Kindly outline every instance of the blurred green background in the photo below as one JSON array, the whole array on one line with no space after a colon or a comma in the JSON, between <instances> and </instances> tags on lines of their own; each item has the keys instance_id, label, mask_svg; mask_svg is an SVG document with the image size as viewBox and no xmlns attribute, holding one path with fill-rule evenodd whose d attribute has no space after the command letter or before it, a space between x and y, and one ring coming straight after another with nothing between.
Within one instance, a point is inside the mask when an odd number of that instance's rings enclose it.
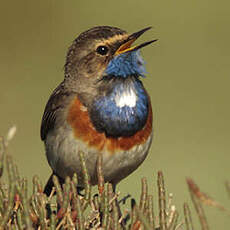
<instances>
[{"instance_id":1,"label":"blurred green background","mask_svg":"<svg viewBox=\"0 0 230 230\"><path fill-rule=\"evenodd\" d=\"M161 169L164 173L168 191L174 193L174 201L181 212L183 202L190 200L185 180L187 176L192 177L198 184L202 190L229 208L230 204L224 185L225 180L230 179L230 110L229 106L230 66L230 33L229 29L230 21L230 1L205 0L145 1L131 0L123 1L119 0L115 1L73 1L44 0L36 1L27 0L13 1L1 1L0 14L0 109L0 135L5 134L11 125L16 124L18 129L15 139L11 142L9 150L13 155L18 164L21 173L30 180L33 174L38 174L44 183L50 174L50 170L44 152L43 144L40 139L39 132L41 119L45 105L52 91L63 78L63 69L67 48L80 32L97 25L113 25L126 30L131 33L148 26L154 27L143 36L142 41L158 38L158 42L142 50L143 56L147 63L148 76L143 81L150 94L153 103L155 137L148 158L138 170L119 184L118 188L124 195L128 192L138 199L140 178L146 176L150 182L151 190L156 183L156 172ZM212 207L205 207L211 229L229 229L230 221L228 216Z\"/></svg>"}]
</instances>

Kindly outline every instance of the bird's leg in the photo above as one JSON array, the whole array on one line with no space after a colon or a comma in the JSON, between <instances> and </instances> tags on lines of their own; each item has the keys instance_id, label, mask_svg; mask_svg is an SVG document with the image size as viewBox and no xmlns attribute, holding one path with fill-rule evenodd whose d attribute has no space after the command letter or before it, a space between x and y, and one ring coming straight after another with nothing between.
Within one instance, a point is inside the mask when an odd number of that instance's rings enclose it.
<instances>
[{"instance_id":1,"label":"bird's leg","mask_svg":"<svg viewBox=\"0 0 230 230\"><path fill-rule=\"evenodd\" d=\"M47 182L43 191L43 193L47 195L47 197L49 197L54 186L53 181L52 179L54 174L52 172L52 174L49 178Z\"/></svg>"},{"instance_id":2,"label":"bird's leg","mask_svg":"<svg viewBox=\"0 0 230 230\"><path fill-rule=\"evenodd\" d=\"M47 195L48 198L50 196L54 186L53 179L53 177L54 175L58 177L59 182L62 188L63 183L64 185L64 180L57 175L53 172L49 178L43 191L43 193ZM50 205L51 204L47 204L46 207L47 213L47 217L49 218L52 212ZM57 209L57 213L60 208L60 205L58 203ZM56 193L56 191L54 191L53 195L57 194Z\"/></svg>"},{"instance_id":3,"label":"bird's leg","mask_svg":"<svg viewBox=\"0 0 230 230\"><path fill-rule=\"evenodd\" d=\"M65 181L63 180L65 179L63 179L53 172L51 176L49 178L44 189L43 194L44 192L47 196L48 197L49 197L51 193L54 186L53 179L54 174L56 176L57 176L59 182L61 186L61 188ZM56 193L55 191L54 196Z\"/></svg>"},{"instance_id":4,"label":"bird's leg","mask_svg":"<svg viewBox=\"0 0 230 230\"><path fill-rule=\"evenodd\" d=\"M53 179L52 180L54 173L52 173L47 182L43 191L44 195L45 193L47 197L49 197L51 193L54 186ZM50 218L52 211L50 205L51 204L46 204L47 216L49 218Z\"/></svg>"},{"instance_id":5,"label":"bird's leg","mask_svg":"<svg viewBox=\"0 0 230 230\"><path fill-rule=\"evenodd\" d=\"M47 195L48 198L50 196L53 189L55 187L53 181L53 177L54 175L57 176L59 183L62 189L63 189L63 185L65 182L65 180L53 172L49 178L43 191L43 193ZM81 196L85 196L81 193L84 188L80 187L77 186L77 194ZM51 209L49 205L47 204L46 208L47 210L48 216L52 215L51 214ZM60 204L58 204L57 209L57 214L60 208ZM56 195L56 191L54 191L53 195Z\"/></svg>"}]
</instances>

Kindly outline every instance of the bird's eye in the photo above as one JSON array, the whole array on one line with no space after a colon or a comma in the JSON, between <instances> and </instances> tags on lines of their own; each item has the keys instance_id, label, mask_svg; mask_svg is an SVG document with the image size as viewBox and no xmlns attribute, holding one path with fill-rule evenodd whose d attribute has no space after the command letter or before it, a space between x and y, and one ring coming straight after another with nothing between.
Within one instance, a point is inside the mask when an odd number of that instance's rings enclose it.
<instances>
[{"instance_id":1,"label":"bird's eye","mask_svg":"<svg viewBox=\"0 0 230 230\"><path fill-rule=\"evenodd\" d=\"M109 49L107 48L109 47L103 46L98 46L96 50L96 52L100 54L101 55L106 55L107 54Z\"/></svg>"}]
</instances>

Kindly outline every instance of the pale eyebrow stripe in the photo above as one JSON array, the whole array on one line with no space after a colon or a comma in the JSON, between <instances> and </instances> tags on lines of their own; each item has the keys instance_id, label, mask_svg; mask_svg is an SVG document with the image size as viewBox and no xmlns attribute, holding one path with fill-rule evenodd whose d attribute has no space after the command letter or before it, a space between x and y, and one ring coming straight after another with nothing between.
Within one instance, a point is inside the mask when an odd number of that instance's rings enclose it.
<instances>
[{"instance_id":1,"label":"pale eyebrow stripe","mask_svg":"<svg viewBox=\"0 0 230 230\"><path fill-rule=\"evenodd\" d=\"M105 45L105 44L109 45L115 43L115 42L123 40L128 38L129 35L127 34L118 34L120 35L115 35L112 37L108 39L100 40L98 42L96 45L96 46L101 45Z\"/></svg>"}]
</instances>

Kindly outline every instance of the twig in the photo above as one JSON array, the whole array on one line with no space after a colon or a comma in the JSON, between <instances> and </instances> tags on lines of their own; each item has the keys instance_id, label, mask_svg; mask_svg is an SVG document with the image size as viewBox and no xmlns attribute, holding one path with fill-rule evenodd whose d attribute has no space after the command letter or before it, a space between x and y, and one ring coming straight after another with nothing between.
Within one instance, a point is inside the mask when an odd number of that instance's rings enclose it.
<instances>
[{"instance_id":1,"label":"twig","mask_svg":"<svg viewBox=\"0 0 230 230\"><path fill-rule=\"evenodd\" d=\"M167 225L166 218L167 218L166 211L166 199L164 183L163 173L160 170L158 173L158 188L159 204L159 210L160 208L159 215L160 228L161 230L165 230L167 229Z\"/></svg>"},{"instance_id":2,"label":"twig","mask_svg":"<svg viewBox=\"0 0 230 230\"><path fill-rule=\"evenodd\" d=\"M91 196L91 190L90 179L86 165L86 163L84 157L84 153L81 151L79 151L79 156L81 163L83 176L84 178L84 185L85 191L82 207L82 211L84 211L87 207L90 202Z\"/></svg>"},{"instance_id":3,"label":"twig","mask_svg":"<svg viewBox=\"0 0 230 230\"><path fill-rule=\"evenodd\" d=\"M194 230L193 223L191 215L191 212L187 203L184 203L184 214L185 220L186 230Z\"/></svg>"},{"instance_id":4,"label":"twig","mask_svg":"<svg viewBox=\"0 0 230 230\"><path fill-rule=\"evenodd\" d=\"M97 170L98 186L99 194L102 194L104 190L104 178L102 170L102 165L103 161L102 154L99 154L97 160Z\"/></svg>"},{"instance_id":5,"label":"twig","mask_svg":"<svg viewBox=\"0 0 230 230\"><path fill-rule=\"evenodd\" d=\"M199 194L199 189L194 183L192 180L193 179L188 178L187 181L187 182L189 189L191 197L193 203L199 218L202 229L203 230L207 230L209 229L207 221L201 203L197 198L198 192Z\"/></svg>"},{"instance_id":6,"label":"twig","mask_svg":"<svg viewBox=\"0 0 230 230\"><path fill-rule=\"evenodd\" d=\"M148 191L147 180L145 177L143 179L142 177L141 184L142 182L142 187L140 201L139 208L141 212L144 212L147 202Z\"/></svg>"},{"instance_id":7,"label":"twig","mask_svg":"<svg viewBox=\"0 0 230 230\"><path fill-rule=\"evenodd\" d=\"M152 230L155 230L155 219L153 205L153 197L154 196L150 195L148 197L148 219Z\"/></svg>"}]
</instances>

